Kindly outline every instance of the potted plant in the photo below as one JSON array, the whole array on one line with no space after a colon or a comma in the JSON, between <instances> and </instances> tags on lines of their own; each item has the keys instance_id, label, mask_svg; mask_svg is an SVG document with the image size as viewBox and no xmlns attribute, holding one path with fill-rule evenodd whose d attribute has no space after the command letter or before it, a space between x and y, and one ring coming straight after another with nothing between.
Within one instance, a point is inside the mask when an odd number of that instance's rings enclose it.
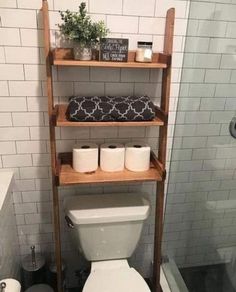
<instances>
[{"instance_id":1,"label":"potted plant","mask_svg":"<svg viewBox=\"0 0 236 292\"><path fill-rule=\"evenodd\" d=\"M72 12L68 10L64 12L60 12L61 18L63 22L59 27L62 33L69 39L74 41L74 58L80 60L92 60L92 48L96 46L99 43L100 39L105 37L109 31L106 27L104 21L93 22L90 16L87 15L86 4L85 2L82 2L79 7L79 12Z\"/></svg>"}]
</instances>

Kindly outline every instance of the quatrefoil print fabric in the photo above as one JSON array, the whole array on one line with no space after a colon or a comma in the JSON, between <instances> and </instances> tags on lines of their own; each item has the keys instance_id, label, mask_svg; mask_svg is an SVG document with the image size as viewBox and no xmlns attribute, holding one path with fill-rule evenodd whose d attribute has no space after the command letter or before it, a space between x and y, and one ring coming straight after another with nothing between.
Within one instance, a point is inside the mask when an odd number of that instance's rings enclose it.
<instances>
[{"instance_id":1,"label":"quatrefoil print fabric","mask_svg":"<svg viewBox=\"0 0 236 292\"><path fill-rule=\"evenodd\" d=\"M70 98L67 113L67 118L71 121L75 121L82 122L89 121L93 122L100 121L142 121L149 121L155 119L155 107L153 103L148 96L103 96L83 97L77 96Z\"/></svg>"}]
</instances>

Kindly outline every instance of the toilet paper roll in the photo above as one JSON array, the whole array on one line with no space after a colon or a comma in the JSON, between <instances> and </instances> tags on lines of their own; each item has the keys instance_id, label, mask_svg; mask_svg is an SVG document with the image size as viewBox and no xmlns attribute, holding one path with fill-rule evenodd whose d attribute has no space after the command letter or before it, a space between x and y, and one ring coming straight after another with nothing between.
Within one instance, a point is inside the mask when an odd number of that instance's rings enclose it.
<instances>
[{"instance_id":1,"label":"toilet paper roll","mask_svg":"<svg viewBox=\"0 0 236 292\"><path fill-rule=\"evenodd\" d=\"M98 167L98 145L94 143L78 143L80 144L76 144L73 148L73 167L75 171L83 173L96 171Z\"/></svg>"},{"instance_id":2,"label":"toilet paper roll","mask_svg":"<svg viewBox=\"0 0 236 292\"><path fill-rule=\"evenodd\" d=\"M19 282L18 281L14 279L8 278L9 279L4 279L0 281L0 289L3 288L4 288L3 291L6 292L20 292L21 290L21 286Z\"/></svg>"},{"instance_id":3,"label":"toilet paper roll","mask_svg":"<svg viewBox=\"0 0 236 292\"><path fill-rule=\"evenodd\" d=\"M103 171L110 172L115 172L124 170L124 169L125 149L123 144L115 143L105 143L107 144L102 144L100 148L100 166Z\"/></svg>"},{"instance_id":4,"label":"toilet paper roll","mask_svg":"<svg viewBox=\"0 0 236 292\"><path fill-rule=\"evenodd\" d=\"M126 144L125 159L125 166L128 170L136 172L147 171L150 167L150 154L151 148L146 144L142 142L134 142Z\"/></svg>"}]
</instances>

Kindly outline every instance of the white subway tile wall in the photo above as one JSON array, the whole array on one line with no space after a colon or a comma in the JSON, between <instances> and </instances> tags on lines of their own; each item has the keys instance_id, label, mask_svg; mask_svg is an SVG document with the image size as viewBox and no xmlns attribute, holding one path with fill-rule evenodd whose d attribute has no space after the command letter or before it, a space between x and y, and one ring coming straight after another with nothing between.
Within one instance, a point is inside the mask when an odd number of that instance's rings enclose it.
<instances>
[{"instance_id":1,"label":"white subway tile wall","mask_svg":"<svg viewBox=\"0 0 236 292\"><path fill-rule=\"evenodd\" d=\"M236 194L236 165L235 161L236 141L229 134L228 126L231 119L236 113L236 55L235 51L236 45L235 35L236 21L236 1L200 0L198 1L191 1L181 82L179 101L177 111L179 117L176 121L174 137L180 139L180 143L174 143L171 159L166 213L165 218L164 253L174 257L179 266L188 266L212 264L231 260L232 252L222 256L222 246L235 246L236 232L234 227L236 210L235 200Z\"/></svg>"},{"instance_id":2,"label":"white subway tile wall","mask_svg":"<svg viewBox=\"0 0 236 292\"><path fill-rule=\"evenodd\" d=\"M173 72L170 107L171 107L168 148L174 148L168 192L169 200L167 205L166 224L164 241L166 251L175 257L179 264L194 264L203 257L204 248L198 248L207 234L210 238L215 215L207 212L206 198L211 201L215 201L214 194L219 201L228 196L234 197L233 181L235 174L236 160L231 157L227 149L227 157L222 157L224 150L220 151L221 147L232 148L235 144L227 133L228 116L235 113L235 78L236 60L233 40L235 36L235 1L218 1L217 5L212 1L192 1L190 21L188 17L190 1L178 0L154 0L146 2L129 0L119 1L103 1L87 0L88 10L94 19L104 19L111 31L111 36L129 37L130 47L135 50L137 40L153 41L155 50L162 50L166 8L175 7L177 14L174 43ZM1 26L0 31L0 156L0 168L15 169L17 181L17 191L15 195L15 209L22 255L29 252L29 246L34 243L38 249L48 254L53 251L53 239L50 170L50 157L49 153L47 107L42 30L41 0L0 1ZM65 101L71 94L149 94L157 103L160 99L160 75L157 70L113 70L84 68L80 69L67 67L54 69L54 92L57 101ZM141 241L131 261L144 276L149 276L152 265L155 195L154 184L148 184L89 186L77 188L60 188L61 201L67 195L79 193L95 193L144 190L150 192L150 199L153 205L152 213L145 225ZM73 143L81 139L85 141L89 140L99 143L110 141L148 140L153 147L157 148L158 129L98 129L87 128L83 129L57 129L58 151L71 150ZM61 22L58 10L76 10L81 0L59 1L49 1L52 45L62 44L57 24ZM70 271L81 266L81 261L77 261L75 249L68 236L62 219L62 240L63 254L70 264ZM184 67L179 103L178 103L180 79L183 59ZM231 213L217 214L223 222ZM230 183L227 196L224 181L229 179ZM218 233L213 243L221 242L225 236L221 238ZM206 249L206 254L212 259L214 255ZM178 119L174 138L175 115ZM194 236L201 236L199 240L193 240ZM177 103L179 113L175 114ZM232 239L234 235L227 235ZM186 37L187 24L188 32Z\"/></svg>"}]
</instances>

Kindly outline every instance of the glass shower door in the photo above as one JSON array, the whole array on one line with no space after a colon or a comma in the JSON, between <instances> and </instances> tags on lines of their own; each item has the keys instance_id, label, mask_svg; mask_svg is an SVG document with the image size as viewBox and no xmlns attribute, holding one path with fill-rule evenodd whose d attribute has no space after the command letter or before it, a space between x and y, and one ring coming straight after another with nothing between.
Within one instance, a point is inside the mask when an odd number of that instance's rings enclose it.
<instances>
[{"instance_id":1,"label":"glass shower door","mask_svg":"<svg viewBox=\"0 0 236 292\"><path fill-rule=\"evenodd\" d=\"M190 8L183 63L180 92L178 103L170 166L170 173L168 185L163 244L163 253L173 259L178 267L187 287L190 292L230 292L236 291L236 139L230 135L236 132L235 123L230 124L231 120L235 121L236 113L236 2L232 0L223 1L211 0L207 1L190 1Z\"/></svg>"}]
</instances>

